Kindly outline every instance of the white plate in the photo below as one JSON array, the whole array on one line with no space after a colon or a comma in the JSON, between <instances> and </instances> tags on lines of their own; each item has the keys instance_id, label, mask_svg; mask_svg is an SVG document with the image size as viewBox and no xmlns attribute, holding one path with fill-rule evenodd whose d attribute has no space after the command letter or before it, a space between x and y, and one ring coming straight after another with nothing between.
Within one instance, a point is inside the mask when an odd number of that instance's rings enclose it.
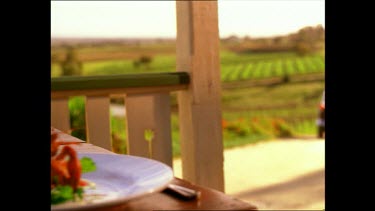
<instances>
[{"instance_id":1,"label":"white plate","mask_svg":"<svg viewBox=\"0 0 375 211\"><path fill-rule=\"evenodd\" d=\"M55 211L59 210L80 209L93 208L113 205L155 192L163 190L173 178L173 172L170 167L160 162L153 160L140 157L125 155L111 154L79 153L79 157L81 158L85 156L93 159L96 164L96 171L82 174L82 178L90 181L96 183L96 188L92 189L85 189L84 194L84 200L79 202L71 202L55 205L51 205L51 209Z\"/></svg>"}]
</instances>

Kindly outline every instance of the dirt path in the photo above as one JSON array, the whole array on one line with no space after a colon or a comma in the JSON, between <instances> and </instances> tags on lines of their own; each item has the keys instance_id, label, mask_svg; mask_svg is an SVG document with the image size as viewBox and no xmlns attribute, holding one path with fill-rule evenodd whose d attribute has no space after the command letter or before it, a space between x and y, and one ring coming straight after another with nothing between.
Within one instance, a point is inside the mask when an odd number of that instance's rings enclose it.
<instances>
[{"instance_id":1,"label":"dirt path","mask_svg":"<svg viewBox=\"0 0 375 211\"><path fill-rule=\"evenodd\" d=\"M293 209L297 210L306 209L324 209L324 198L325 182L324 178L325 160L325 149L324 140L320 139L311 139L305 140L291 139L289 140L277 140L252 144L242 147L226 150L224 154L225 192L238 198L252 203L258 206L260 210L269 209ZM177 158L174 162L174 171L176 176L181 178L181 160Z\"/></svg>"}]
</instances>

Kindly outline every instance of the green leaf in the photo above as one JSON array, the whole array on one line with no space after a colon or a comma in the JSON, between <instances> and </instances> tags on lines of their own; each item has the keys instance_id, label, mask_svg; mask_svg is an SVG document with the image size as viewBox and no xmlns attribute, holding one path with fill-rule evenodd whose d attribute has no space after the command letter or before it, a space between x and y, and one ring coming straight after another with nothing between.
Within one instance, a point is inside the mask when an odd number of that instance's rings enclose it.
<instances>
[{"instance_id":1,"label":"green leaf","mask_svg":"<svg viewBox=\"0 0 375 211\"><path fill-rule=\"evenodd\" d=\"M82 187L80 187L76 189L76 193L80 200L81 199L83 198L83 193L84 191Z\"/></svg>"},{"instance_id":2,"label":"green leaf","mask_svg":"<svg viewBox=\"0 0 375 211\"><path fill-rule=\"evenodd\" d=\"M71 200L74 198L74 192L72 187L68 185L66 186L56 186L55 188L51 189L51 204L57 204L62 203L66 201Z\"/></svg>"},{"instance_id":3,"label":"green leaf","mask_svg":"<svg viewBox=\"0 0 375 211\"><path fill-rule=\"evenodd\" d=\"M82 173L86 173L91 172L96 170L96 166L94 161L91 158L87 157L82 157L80 161L82 169Z\"/></svg>"}]
</instances>

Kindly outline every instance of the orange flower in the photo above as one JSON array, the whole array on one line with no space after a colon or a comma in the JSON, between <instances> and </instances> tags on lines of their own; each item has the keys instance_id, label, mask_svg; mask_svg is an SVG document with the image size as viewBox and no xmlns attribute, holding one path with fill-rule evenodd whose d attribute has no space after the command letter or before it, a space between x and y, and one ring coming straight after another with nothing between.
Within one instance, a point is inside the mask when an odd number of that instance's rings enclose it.
<instances>
[{"instance_id":1,"label":"orange flower","mask_svg":"<svg viewBox=\"0 0 375 211\"><path fill-rule=\"evenodd\" d=\"M224 119L222 119L222 127L223 129L227 128L228 124L228 122Z\"/></svg>"}]
</instances>

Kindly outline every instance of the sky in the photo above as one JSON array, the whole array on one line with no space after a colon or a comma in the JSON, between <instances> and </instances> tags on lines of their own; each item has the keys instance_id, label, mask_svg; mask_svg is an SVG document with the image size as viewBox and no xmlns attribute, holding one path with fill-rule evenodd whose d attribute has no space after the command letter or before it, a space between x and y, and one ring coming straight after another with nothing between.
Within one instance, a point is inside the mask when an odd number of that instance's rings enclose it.
<instances>
[{"instance_id":1,"label":"sky","mask_svg":"<svg viewBox=\"0 0 375 211\"><path fill-rule=\"evenodd\" d=\"M175 1L51 1L51 37L109 38L176 38L176 18ZM305 26L315 26L319 24L325 26L325 0L218 0L219 28L219 33L220 37L226 37L231 35L257 37L268 37L278 35L282 35L294 32Z\"/></svg>"}]
</instances>

